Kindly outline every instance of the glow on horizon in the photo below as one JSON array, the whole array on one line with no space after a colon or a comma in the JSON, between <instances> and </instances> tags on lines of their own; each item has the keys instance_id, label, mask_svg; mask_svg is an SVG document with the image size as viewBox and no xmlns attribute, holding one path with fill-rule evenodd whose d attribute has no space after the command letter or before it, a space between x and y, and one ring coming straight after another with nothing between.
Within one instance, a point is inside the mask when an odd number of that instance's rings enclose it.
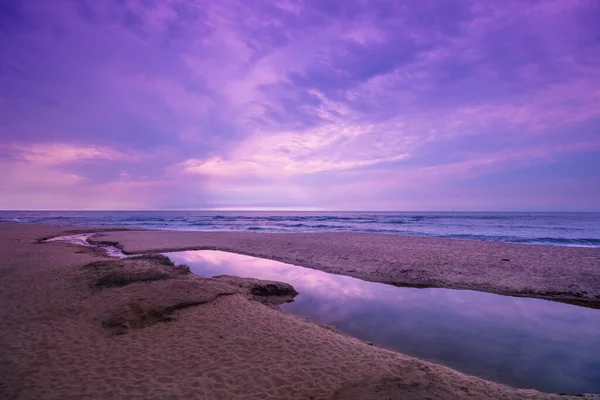
<instances>
[{"instance_id":1,"label":"glow on horizon","mask_svg":"<svg viewBox=\"0 0 600 400\"><path fill-rule=\"evenodd\" d=\"M600 2L586 0L460 1L400 2L393 0L272 1L208 0L149 2L133 0L30 2L6 0L0 11L0 139L0 209L281 211L398 210L600 211L600 38L597 24Z\"/></svg>"}]
</instances>

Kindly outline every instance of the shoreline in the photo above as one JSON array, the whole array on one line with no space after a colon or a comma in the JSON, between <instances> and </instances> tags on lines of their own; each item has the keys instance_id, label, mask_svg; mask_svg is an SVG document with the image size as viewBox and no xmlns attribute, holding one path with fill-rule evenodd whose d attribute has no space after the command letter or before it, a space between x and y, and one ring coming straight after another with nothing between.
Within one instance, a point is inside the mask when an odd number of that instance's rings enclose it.
<instances>
[{"instance_id":1,"label":"shoreline","mask_svg":"<svg viewBox=\"0 0 600 400\"><path fill-rule=\"evenodd\" d=\"M482 399L600 399L599 395L570 396L542 393L535 390L516 389L464 374L442 366L373 346L252 300L229 280L225 282L177 273L152 281L138 281L121 287L89 288L89 266L111 265L120 262L92 249L59 242L39 244L38 239L74 232L62 227L23 225L0 225L0 299L3 305L0 315L4 322L0 328L0 358L5 361L0 367L0 395L4 398L67 398L79 396L89 398L133 398L314 399L382 399L387 398L422 399L428 397L443 399L471 398ZM122 310L118 315L128 317L138 312L136 307L149 310L158 307L169 312L155 321L143 320L140 328L132 324L125 334L110 335L102 323L104 313ZM149 245L146 238L140 240L139 234L156 235L157 231L114 231L102 235L120 235L126 249ZM249 238L230 238L229 247L259 246L256 242L245 243ZM135 264L135 271L151 271L161 267L160 263L150 265ZM202 297L188 299L190 286L204 289L190 291ZM95 228L75 229L76 233L102 231ZM289 256L294 257L303 248L291 248ZM168 245L175 246L180 238L170 238ZM166 239L160 235L153 240Z\"/></svg>"},{"instance_id":2,"label":"shoreline","mask_svg":"<svg viewBox=\"0 0 600 400\"><path fill-rule=\"evenodd\" d=\"M481 290L468 286L459 285L453 286L446 284L435 285L431 284L411 283L368 279L363 277L358 279L399 287L424 289L427 288L435 288L455 290L474 290L482 292L506 296L524 298L531 298L552 301L594 309L600 309L600 301L585 299L574 296L558 295L550 296L542 293L530 292L513 292L490 289L486 290ZM89 246L109 246L119 251L122 256L132 256L146 254L143 252L129 253L125 252L122 245L118 242L102 240L94 240L93 237L105 232L136 231L136 229L124 230L118 228L116 229L109 229L101 231L89 232L90 236L86 241ZM258 256L253 253L249 253L231 250L221 250L220 248L206 247L192 248L160 249L150 251L153 253L164 253L182 251L196 251L209 250L222 251L234 254L244 255L279 261L279 259L269 258L265 256ZM326 272L329 273L354 277L348 273ZM320 268L307 267L321 271L323 270ZM53 238L45 238L39 242L42 242ZM563 246L566 247L582 247L580 246ZM305 268L305 265L296 264ZM467 239L454 239L457 240L469 240ZM528 246L532 244L522 244ZM171 231L169 230L160 230L163 231Z\"/></svg>"},{"instance_id":3,"label":"shoreline","mask_svg":"<svg viewBox=\"0 0 600 400\"><path fill-rule=\"evenodd\" d=\"M600 309L600 248L531 245L471 240L376 234L326 233L277 233L144 230L99 232L90 242L115 244L127 254L197 250L218 250L264 258L370 281L400 286L441 288L480 291L510 296L537 298Z\"/></svg>"},{"instance_id":4,"label":"shoreline","mask_svg":"<svg viewBox=\"0 0 600 400\"><path fill-rule=\"evenodd\" d=\"M600 224L600 213L557 212L553 213L535 212L379 212L318 212L314 213L233 211L229 212L209 211L109 211L60 211L36 212L0 211L0 222L9 222L85 226L135 226L141 229L193 230L220 231L249 231L273 233L313 233L326 232L373 233L491 241L514 243L600 248L600 231L593 226Z\"/></svg>"}]
</instances>

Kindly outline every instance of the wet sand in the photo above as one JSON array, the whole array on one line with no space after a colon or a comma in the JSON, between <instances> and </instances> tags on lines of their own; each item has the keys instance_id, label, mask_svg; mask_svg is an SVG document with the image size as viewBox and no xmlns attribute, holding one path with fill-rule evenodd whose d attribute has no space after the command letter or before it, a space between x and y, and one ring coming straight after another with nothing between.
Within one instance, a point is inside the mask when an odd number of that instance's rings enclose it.
<instances>
[{"instance_id":1,"label":"wet sand","mask_svg":"<svg viewBox=\"0 0 600 400\"><path fill-rule=\"evenodd\" d=\"M146 231L105 233L96 239L117 242L126 253L203 249L221 250L261 257L317 269L332 273L352 276L360 279L403 286L467 289L510 295L542 298L572 303L600 309L600 248L583 248L516 244L467 240L377 234L327 233L296 234L285 233Z\"/></svg>"},{"instance_id":2,"label":"wet sand","mask_svg":"<svg viewBox=\"0 0 600 400\"><path fill-rule=\"evenodd\" d=\"M59 235L70 229L57 227L0 224L0 361L0 399L122 398L165 399L173 398L232 399L561 399L600 398L589 394L584 397L550 395L531 390L520 390L490 382L394 352L374 347L311 322L288 314L260 301L245 289L254 283L228 278L218 280L196 277L159 260L145 259L121 264L92 249L63 243L37 243L38 238ZM284 240L282 235L267 236L160 232L107 232L104 240L119 240L127 251L145 251L157 245L161 249L212 246L228 246L239 252L262 251L271 258L283 256L301 263L300 256L316 262L319 248L302 253L306 249L316 246L317 239ZM355 254L337 249L336 254L352 259L378 258L377 254ZM117 266L129 270L128 280L112 274ZM348 242L347 251L355 251L357 243ZM162 274L148 275L156 269Z\"/></svg>"}]
</instances>

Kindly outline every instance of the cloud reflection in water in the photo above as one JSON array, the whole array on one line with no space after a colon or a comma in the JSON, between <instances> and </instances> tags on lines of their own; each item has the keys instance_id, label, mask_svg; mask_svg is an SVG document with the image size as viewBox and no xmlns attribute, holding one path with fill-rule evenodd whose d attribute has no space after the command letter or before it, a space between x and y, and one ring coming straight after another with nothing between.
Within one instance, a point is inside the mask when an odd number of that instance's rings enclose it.
<instances>
[{"instance_id":1,"label":"cloud reflection in water","mask_svg":"<svg viewBox=\"0 0 600 400\"><path fill-rule=\"evenodd\" d=\"M282 306L286 311L334 327L344 333L373 342L377 345L443 364L467 373L514 386L563 393L600 392L600 311L537 299L519 298L464 290L400 288L338 275L264 259L218 251L186 251L167 254L175 263L187 263L195 274L208 277L224 274L282 281L292 284L300 294L295 302Z\"/></svg>"}]
</instances>

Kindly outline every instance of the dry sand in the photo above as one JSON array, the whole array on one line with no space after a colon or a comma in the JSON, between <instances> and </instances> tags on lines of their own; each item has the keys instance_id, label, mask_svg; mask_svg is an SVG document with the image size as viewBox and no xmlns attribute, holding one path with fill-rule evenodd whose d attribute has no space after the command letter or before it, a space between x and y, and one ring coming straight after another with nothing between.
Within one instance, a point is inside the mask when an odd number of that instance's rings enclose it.
<instances>
[{"instance_id":1,"label":"dry sand","mask_svg":"<svg viewBox=\"0 0 600 400\"><path fill-rule=\"evenodd\" d=\"M433 238L378 234L338 233L285 234L241 232L133 231L129 232L113 232L100 235L99 240L118 242L125 252L132 253L200 249L221 250L267 258L321 270L331 273L347 275L366 280L398 285L466 289L571 302L589 307L600 308L600 249L513 244L470 240Z\"/></svg>"},{"instance_id":2,"label":"dry sand","mask_svg":"<svg viewBox=\"0 0 600 400\"><path fill-rule=\"evenodd\" d=\"M213 399L582 399L578 397L545 394L531 390L518 390L467 375L391 351L377 348L259 302L251 292L258 283L227 277L216 279L200 278L155 259L106 263L108 257L93 250L63 243L35 243L38 238L62 234L65 228L25 225L0 225L0 399L128 398L151 399L188 398ZM177 236L166 233L133 233L119 236L129 251L140 251L160 244L151 235L170 237L162 246L177 246ZM250 236L242 236L228 244L240 251L257 250L257 245ZM211 235L192 236L178 248L201 247ZM273 256L285 256L281 237L273 236L275 244L263 251ZM286 256L300 264L301 245L289 245L291 252ZM113 275L118 267L127 271L127 277ZM267 237L259 237L264 246L270 243ZM354 254L361 259L378 256ZM303 257L315 258L316 250ZM227 235L215 235L215 240L222 240Z\"/></svg>"}]
</instances>

